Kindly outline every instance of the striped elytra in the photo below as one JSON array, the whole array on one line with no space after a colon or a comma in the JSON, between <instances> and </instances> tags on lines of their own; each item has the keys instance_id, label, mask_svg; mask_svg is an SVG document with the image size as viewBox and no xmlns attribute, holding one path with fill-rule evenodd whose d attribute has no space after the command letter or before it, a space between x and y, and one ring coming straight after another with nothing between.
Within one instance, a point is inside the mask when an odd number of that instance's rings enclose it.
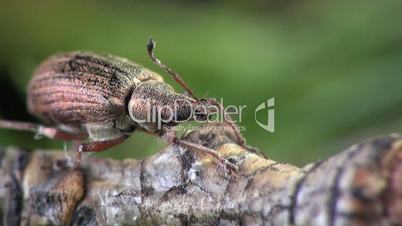
<instances>
[{"instance_id":1,"label":"striped elytra","mask_svg":"<svg viewBox=\"0 0 402 226\"><path fill-rule=\"evenodd\" d=\"M28 107L30 112L46 122L53 124L74 124L97 123L108 122L127 115L127 103L132 92L139 83L150 80L163 81L162 77L155 73L145 68L126 59L111 55L101 55L88 52L72 52L70 53L60 54L50 57L37 68L28 87Z\"/></svg>"}]
</instances>

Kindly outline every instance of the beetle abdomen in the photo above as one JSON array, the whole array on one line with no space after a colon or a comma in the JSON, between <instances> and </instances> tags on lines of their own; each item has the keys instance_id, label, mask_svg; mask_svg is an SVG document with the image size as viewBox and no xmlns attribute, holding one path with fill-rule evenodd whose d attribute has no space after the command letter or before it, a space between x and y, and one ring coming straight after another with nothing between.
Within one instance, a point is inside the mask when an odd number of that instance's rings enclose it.
<instances>
[{"instance_id":1,"label":"beetle abdomen","mask_svg":"<svg viewBox=\"0 0 402 226\"><path fill-rule=\"evenodd\" d=\"M28 88L28 105L30 112L46 121L65 124L74 123L90 123L105 122L113 120L121 116L126 113L126 99L139 82L143 80L157 80L161 78L158 75L146 69L127 60L109 55L104 56L91 53L78 52L53 56L47 60L36 70Z\"/></svg>"}]
</instances>

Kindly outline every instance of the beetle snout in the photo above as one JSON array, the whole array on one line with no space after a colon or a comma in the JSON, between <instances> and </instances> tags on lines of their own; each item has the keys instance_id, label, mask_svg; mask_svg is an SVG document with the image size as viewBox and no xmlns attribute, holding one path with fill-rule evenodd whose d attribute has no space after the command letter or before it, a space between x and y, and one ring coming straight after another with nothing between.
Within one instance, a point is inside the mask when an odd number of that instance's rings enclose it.
<instances>
[{"instance_id":1,"label":"beetle snout","mask_svg":"<svg viewBox=\"0 0 402 226\"><path fill-rule=\"evenodd\" d=\"M201 121L205 121L209 120L213 117L214 113L218 112L217 106L216 106L210 102L212 101L205 99L199 99L198 104L198 105L194 110L194 116L196 120Z\"/></svg>"}]
</instances>

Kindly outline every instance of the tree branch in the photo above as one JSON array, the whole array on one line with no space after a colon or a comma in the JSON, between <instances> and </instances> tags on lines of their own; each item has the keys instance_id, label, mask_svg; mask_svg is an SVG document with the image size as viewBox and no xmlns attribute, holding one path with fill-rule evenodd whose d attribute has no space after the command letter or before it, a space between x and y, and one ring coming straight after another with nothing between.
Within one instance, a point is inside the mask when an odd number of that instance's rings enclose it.
<instances>
[{"instance_id":1,"label":"tree branch","mask_svg":"<svg viewBox=\"0 0 402 226\"><path fill-rule=\"evenodd\" d=\"M183 139L217 150L221 156L239 166L239 170L233 173L213 157L196 150L189 150L176 146L171 146L153 156L143 160L128 159L121 161L109 159L92 158L84 159L80 169L70 167L62 152L47 152L38 150L31 152L19 148L5 147L0 152L0 215L3 225L35 225L39 224L76 225L261 225L400 225L402 221L402 135L393 135L373 139L350 148L328 159L311 164L301 169L286 163L280 163L248 151L234 143L234 134L228 129L222 129L222 125L208 125L184 135Z\"/></svg>"}]
</instances>

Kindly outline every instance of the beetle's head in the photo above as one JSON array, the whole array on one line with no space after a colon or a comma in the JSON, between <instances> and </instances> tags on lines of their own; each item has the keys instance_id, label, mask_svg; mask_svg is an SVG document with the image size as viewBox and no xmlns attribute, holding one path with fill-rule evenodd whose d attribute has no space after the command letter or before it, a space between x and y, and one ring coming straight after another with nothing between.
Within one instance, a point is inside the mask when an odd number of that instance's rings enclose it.
<instances>
[{"instance_id":1,"label":"beetle's head","mask_svg":"<svg viewBox=\"0 0 402 226\"><path fill-rule=\"evenodd\" d=\"M142 83L134 90L128 103L128 110L131 120L137 124L142 128L150 132L160 132L164 126L173 126L186 121L205 121L214 113L218 111L217 107L210 103L211 101L203 99L196 99L185 94L176 93L171 86L163 82L150 80Z\"/></svg>"}]
</instances>

